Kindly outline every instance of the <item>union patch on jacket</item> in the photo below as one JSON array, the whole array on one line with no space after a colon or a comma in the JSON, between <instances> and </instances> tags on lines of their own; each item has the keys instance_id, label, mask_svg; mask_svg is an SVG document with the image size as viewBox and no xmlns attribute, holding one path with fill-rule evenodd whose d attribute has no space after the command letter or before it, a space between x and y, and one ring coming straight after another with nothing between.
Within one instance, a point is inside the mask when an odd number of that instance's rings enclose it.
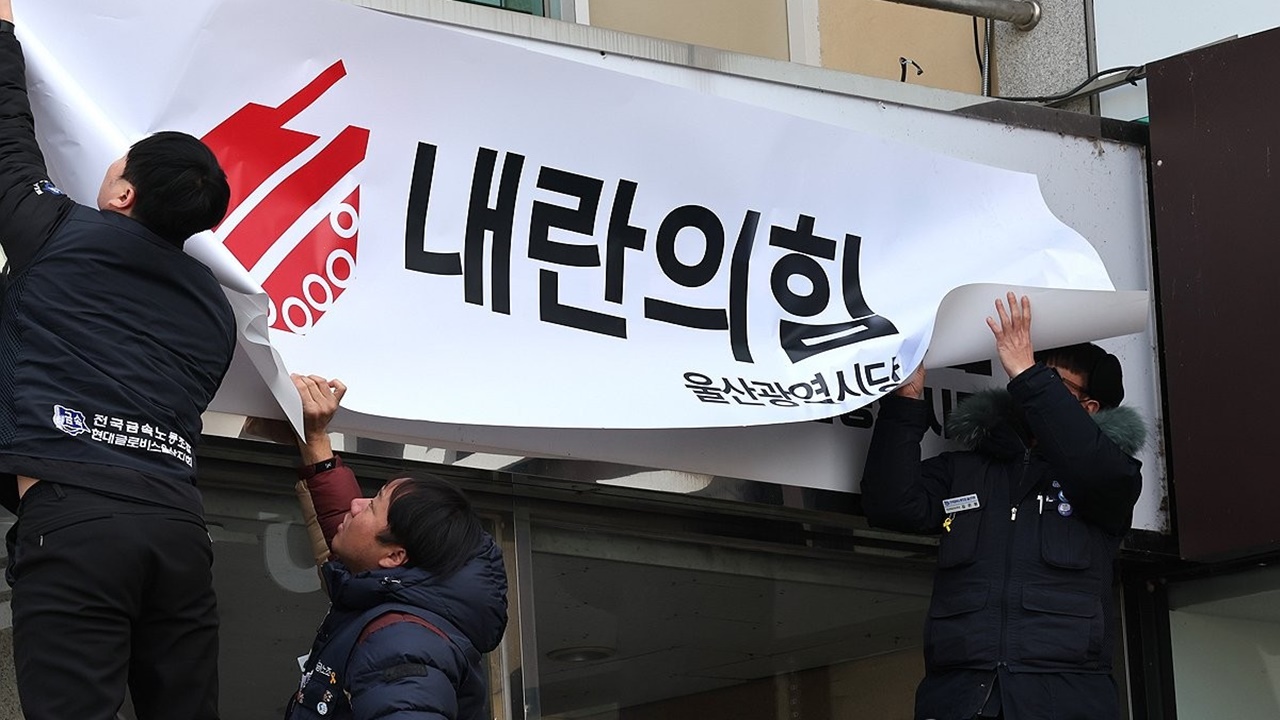
<instances>
[{"instance_id":1,"label":"union patch on jacket","mask_svg":"<svg viewBox=\"0 0 1280 720\"><path fill-rule=\"evenodd\" d=\"M33 184L33 190L38 195L51 194L49 195L65 196L65 193L48 179L43 179Z\"/></svg>"}]
</instances>

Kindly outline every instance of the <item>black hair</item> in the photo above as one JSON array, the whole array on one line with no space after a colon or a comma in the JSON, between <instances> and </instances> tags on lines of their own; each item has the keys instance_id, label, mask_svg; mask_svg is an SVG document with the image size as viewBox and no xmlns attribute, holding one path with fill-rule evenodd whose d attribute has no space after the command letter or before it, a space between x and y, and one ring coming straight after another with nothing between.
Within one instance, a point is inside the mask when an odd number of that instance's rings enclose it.
<instances>
[{"instance_id":1,"label":"black hair","mask_svg":"<svg viewBox=\"0 0 1280 720\"><path fill-rule=\"evenodd\" d=\"M1119 406L1124 396L1122 371L1118 358L1090 342L1039 351L1034 356L1036 361L1067 370L1081 375L1084 381L1083 391L1088 397L1096 400L1104 408L1113 408Z\"/></svg>"},{"instance_id":2,"label":"black hair","mask_svg":"<svg viewBox=\"0 0 1280 720\"><path fill-rule=\"evenodd\" d=\"M483 528L468 499L458 487L445 479L432 475L400 478L390 494L387 515L387 528L376 537L381 542L401 545L406 551L408 565L424 569L441 578L450 576L465 564L476 552L483 537Z\"/></svg>"},{"instance_id":3,"label":"black hair","mask_svg":"<svg viewBox=\"0 0 1280 720\"><path fill-rule=\"evenodd\" d=\"M230 188L225 174L213 152L200 140L188 134L174 131L161 131L138 141L128 150L122 175L134 188L137 195L130 215L165 240L180 246L192 235L216 226L226 214L230 196Z\"/></svg>"}]
</instances>

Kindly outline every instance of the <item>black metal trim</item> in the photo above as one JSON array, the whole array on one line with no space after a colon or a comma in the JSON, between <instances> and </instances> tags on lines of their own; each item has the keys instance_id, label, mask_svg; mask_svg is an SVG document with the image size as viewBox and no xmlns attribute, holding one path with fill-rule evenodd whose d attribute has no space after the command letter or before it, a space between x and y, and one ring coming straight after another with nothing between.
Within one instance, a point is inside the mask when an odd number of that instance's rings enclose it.
<instances>
[{"instance_id":1,"label":"black metal trim","mask_svg":"<svg viewBox=\"0 0 1280 720\"><path fill-rule=\"evenodd\" d=\"M957 109L953 113L974 118L1002 122L1010 125L1086 138L1096 138L1143 146L1149 146L1149 127L1144 123L1127 121L1052 108L1039 105L1007 101L996 99Z\"/></svg>"},{"instance_id":2,"label":"black metal trim","mask_svg":"<svg viewBox=\"0 0 1280 720\"><path fill-rule=\"evenodd\" d=\"M1177 720L1176 696L1166 578L1138 573L1127 574L1122 572L1122 586L1126 640L1126 661L1129 679L1130 718L1134 720Z\"/></svg>"}]
</instances>

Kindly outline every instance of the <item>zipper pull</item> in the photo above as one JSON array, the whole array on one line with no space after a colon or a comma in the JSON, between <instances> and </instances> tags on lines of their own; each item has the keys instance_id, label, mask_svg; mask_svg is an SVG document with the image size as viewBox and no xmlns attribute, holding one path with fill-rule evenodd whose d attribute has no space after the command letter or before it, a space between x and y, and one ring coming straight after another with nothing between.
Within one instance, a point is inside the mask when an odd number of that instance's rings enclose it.
<instances>
[{"instance_id":1,"label":"zipper pull","mask_svg":"<svg viewBox=\"0 0 1280 720\"><path fill-rule=\"evenodd\" d=\"M1016 521L1017 509L1019 509L1015 506L1014 506L1012 507L1011 508L1011 521Z\"/></svg>"}]
</instances>

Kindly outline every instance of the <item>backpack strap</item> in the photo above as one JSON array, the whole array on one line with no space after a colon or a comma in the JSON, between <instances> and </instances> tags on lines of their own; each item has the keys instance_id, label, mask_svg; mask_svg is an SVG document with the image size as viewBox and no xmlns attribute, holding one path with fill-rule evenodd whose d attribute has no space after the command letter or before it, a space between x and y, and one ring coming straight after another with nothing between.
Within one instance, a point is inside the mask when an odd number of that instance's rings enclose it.
<instances>
[{"instance_id":1,"label":"backpack strap","mask_svg":"<svg viewBox=\"0 0 1280 720\"><path fill-rule=\"evenodd\" d=\"M451 644L454 644L451 638L442 630L419 616L401 611L389 610L365 625L356 641L357 646L363 643L367 637L377 631L400 622L410 622L426 628Z\"/></svg>"},{"instance_id":2,"label":"backpack strap","mask_svg":"<svg viewBox=\"0 0 1280 720\"><path fill-rule=\"evenodd\" d=\"M348 686L347 667L353 652L367 637L378 630L400 622L409 622L425 627L443 639L451 646L460 649L469 662L477 662L479 654L462 634L455 635L462 641L455 641L450 632L459 633L448 620L434 613L407 604L389 603L372 608L344 624L329 636L318 640L306 665L300 687L288 707L286 717L316 717L337 712L348 704L344 692ZM389 682L405 677L427 674L428 668L424 665L408 663L384 670L384 678Z\"/></svg>"},{"instance_id":3,"label":"backpack strap","mask_svg":"<svg viewBox=\"0 0 1280 720\"><path fill-rule=\"evenodd\" d=\"M406 604L388 603L379 606L360 618L359 622L363 628L348 654L354 650L354 646L363 643L366 638L375 631L398 622L410 622L425 627L462 652L469 663L477 664L482 656L463 633L446 618L438 614L422 608Z\"/></svg>"}]
</instances>

